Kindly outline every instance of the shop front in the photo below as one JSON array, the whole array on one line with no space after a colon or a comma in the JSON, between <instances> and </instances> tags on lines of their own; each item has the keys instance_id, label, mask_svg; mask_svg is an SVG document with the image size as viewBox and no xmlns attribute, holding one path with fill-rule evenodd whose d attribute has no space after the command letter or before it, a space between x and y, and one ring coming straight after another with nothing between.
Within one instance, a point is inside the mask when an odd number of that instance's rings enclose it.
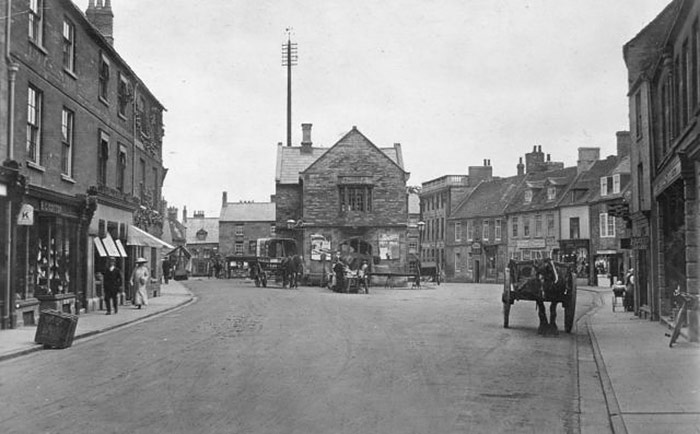
<instances>
[{"instance_id":1,"label":"shop front","mask_svg":"<svg viewBox=\"0 0 700 434\"><path fill-rule=\"evenodd\" d=\"M568 239L559 241L560 247L557 259L563 262L574 264L577 277L582 280L578 284L589 285L593 285L594 281L594 277L591 272L590 249L590 240L586 239Z\"/></svg>"}]
</instances>

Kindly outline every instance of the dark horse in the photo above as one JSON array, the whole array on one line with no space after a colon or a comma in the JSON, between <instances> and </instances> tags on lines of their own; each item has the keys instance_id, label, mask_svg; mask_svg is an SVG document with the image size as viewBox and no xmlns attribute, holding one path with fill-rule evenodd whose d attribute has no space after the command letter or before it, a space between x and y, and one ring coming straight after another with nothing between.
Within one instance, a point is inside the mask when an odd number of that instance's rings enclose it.
<instances>
[{"instance_id":1,"label":"dark horse","mask_svg":"<svg viewBox=\"0 0 700 434\"><path fill-rule=\"evenodd\" d=\"M540 323L538 329L538 334L547 335L558 335L558 328L556 322L557 315L556 311L558 302L564 302L565 297L568 293L567 285L571 284L572 275L568 264L558 263L548 258L533 261L531 265L516 264L513 260L509 267L512 273L511 278L519 298L532 300L536 302ZM550 302L550 317L548 321L544 302Z\"/></svg>"},{"instance_id":2,"label":"dark horse","mask_svg":"<svg viewBox=\"0 0 700 434\"><path fill-rule=\"evenodd\" d=\"M280 266L283 279L283 288L289 287L290 288L298 288L298 284L302 277L304 268L303 263L303 258L299 255L291 255L282 259Z\"/></svg>"}]
</instances>

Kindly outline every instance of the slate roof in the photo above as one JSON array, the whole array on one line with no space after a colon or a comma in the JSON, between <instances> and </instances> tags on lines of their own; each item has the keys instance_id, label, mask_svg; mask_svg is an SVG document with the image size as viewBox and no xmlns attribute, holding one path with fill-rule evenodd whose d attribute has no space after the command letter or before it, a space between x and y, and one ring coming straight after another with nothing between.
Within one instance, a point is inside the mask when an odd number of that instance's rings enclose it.
<instances>
[{"instance_id":1,"label":"slate roof","mask_svg":"<svg viewBox=\"0 0 700 434\"><path fill-rule=\"evenodd\" d=\"M608 158L608 159L596 161L588 170L581 173L570 186L567 192L560 197L559 201L559 205L563 207L581 205L590 203L600 189L600 178L607 175L617 164L617 158Z\"/></svg>"},{"instance_id":2,"label":"slate roof","mask_svg":"<svg viewBox=\"0 0 700 434\"><path fill-rule=\"evenodd\" d=\"M182 244L186 242L186 227L176 220L173 220L166 218L165 223L163 227L163 233L161 239L166 242L174 245L178 244Z\"/></svg>"},{"instance_id":3,"label":"slate roof","mask_svg":"<svg viewBox=\"0 0 700 434\"><path fill-rule=\"evenodd\" d=\"M243 202L237 203L227 203L222 207L219 220L221 222L272 222L276 221L276 207L275 203L269 202Z\"/></svg>"},{"instance_id":4,"label":"slate roof","mask_svg":"<svg viewBox=\"0 0 700 434\"><path fill-rule=\"evenodd\" d=\"M286 146L278 143L276 171L275 179L277 183L284 184L298 184L299 180L299 174L304 171L326 153L331 148L314 146L311 147L311 152L302 152L302 146ZM393 162L403 169L403 162L400 145L398 144L391 147L376 147L381 151ZM362 134L354 127L348 134L355 132ZM348 135L346 134L338 142L342 141Z\"/></svg>"},{"instance_id":5,"label":"slate roof","mask_svg":"<svg viewBox=\"0 0 700 434\"><path fill-rule=\"evenodd\" d=\"M506 208L504 213L511 214L515 213L551 209L557 206L561 197L566 191L569 184L574 181L577 175L577 167L571 167L562 169L535 173L526 174L526 182L522 183ZM553 186L557 187L557 200L548 201L547 192L549 186ZM526 204L524 200L525 193L528 189L532 189L533 193L532 200ZM533 189L533 185L538 186Z\"/></svg>"},{"instance_id":6,"label":"slate roof","mask_svg":"<svg viewBox=\"0 0 700 434\"><path fill-rule=\"evenodd\" d=\"M187 238L187 245L206 244L219 243L219 218L188 218L186 226L187 228L186 234ZM207 233L206 239L202 240L197 239L197 233L203 228Z\"/></svg>"},{"instance_id":7,"label":"slate roof","mask_svg":"<svg viewBox=\"0 0 700 434\"><path fill-rule=\"evenodd\" d=\"M605 196L600 196L600 184L598 184L598 188L593 189L593 193L590 198L590 202L608 201L614 199L623 198L630 187L631 181L630 176L620 176L620 192L608 194ZM611 176L615 174L626 175L630 175L630 157L628 156L612 159L613 163L610 168L603 176ZM598 183L600 183L600 177L598 177Z\"/></svg>"},{"instance_id":8,"label":"slate roof","mask_svg":"<svg viewBox=\"0 0 700 434\"><path fill-rule=\"evenodd\" d=\"M466 197L458 206L452 214L449 220L456 219L482 217L499 216L503 215L505 209L515 193L518 191L518 187L525 180L525 176L513 176L515 177L501 178L479 183Z\"/></svg>"}]
</instances>

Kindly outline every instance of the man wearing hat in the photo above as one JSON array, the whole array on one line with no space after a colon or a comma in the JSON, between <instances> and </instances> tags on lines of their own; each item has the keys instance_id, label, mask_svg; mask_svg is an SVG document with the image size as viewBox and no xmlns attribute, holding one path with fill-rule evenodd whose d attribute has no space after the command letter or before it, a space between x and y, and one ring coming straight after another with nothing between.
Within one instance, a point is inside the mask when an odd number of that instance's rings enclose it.
<instances>
[{"instance_id":1,"label":"man wearing hat","mask_svg":"<svg viewBox=\"0 0 700 434\"><path fill-rule=\"evenodd\" d=\"M138 306L139 310L143 306L147 306L148 302L147 287L148 281L150 277L150 273L146 265L147 261L144 257L140 257L136 259L136 267L133 272L130 282L134 291L134 297L132 301L133 305Z\"/></svg>"},{"instance_id":2,"label":"man wearing hat","mask_svg":"<svg viewBox=\"0 0 700 434\"><path fill-rule=\"evenodd\" d=\"M122 285L122 274L120 269L116 265L116 258L110 257L108 261L108 268L103 274L105 304L106 304L107 315L111 314L111 307L113 304L114 314L117 314L118 308L117 296L121 289Z\"/></svg>"}]
</instances>

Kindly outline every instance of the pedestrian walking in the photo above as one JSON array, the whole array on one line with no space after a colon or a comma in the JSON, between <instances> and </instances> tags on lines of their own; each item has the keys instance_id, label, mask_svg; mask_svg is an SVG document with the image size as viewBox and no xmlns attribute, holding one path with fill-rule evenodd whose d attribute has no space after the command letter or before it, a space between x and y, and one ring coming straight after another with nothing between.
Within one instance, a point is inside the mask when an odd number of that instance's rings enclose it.
<instances>
[{"instance_id":1,"label":"pedestrian walking","mask_svg":"<svg viewBox=\"0 0 700 434\"><path fill-rule=\"evenodd\" d=\"M166 256L163 260L162 264L162 268L164 283L168 284L170 276L171 268L171 264L168 257Z\"/></svg>"},{"instance_id":2,"label":"pedestrian walking","mask_svg":"<svg viewBox=\"0 0 700 434\"><path fill-rule=\"evenodd\" d=\"M364 288L365 294L369 294L368 290L369 284L368 286L369 277L368 272L369 274L369 267L368 262L367 260L363 260L361 265L358 271L358 275L360 282Z\"/></svg>"},{"instance_id":3,"label":"pedestrian walking","mask_svg":"<svg viewBox=\"0 0 700 434\"><path fill-rule=\"evenodd\" d=\"M139 257L136 261L136 267L133 272L130 282L134 292L133 304L140 309L143 306L148 306L148 301L147 286L150 275L149 269L146 265L147 261L145 258Z\"/></svg>"},{"instance_id":4,"label":"pedestrian walking","mask_svg":"<svg viewBox=\"0 0 700 434\"><path fill-rule=\"evenodd\" d=\"M118 311L118 293L121 291L123 282L121 270L116 265L116 258L110 256L107 269L103 274L104 295L107 313L107 315L111 315L112 307L116 315Z\"/></svg>"}]
</instances>

